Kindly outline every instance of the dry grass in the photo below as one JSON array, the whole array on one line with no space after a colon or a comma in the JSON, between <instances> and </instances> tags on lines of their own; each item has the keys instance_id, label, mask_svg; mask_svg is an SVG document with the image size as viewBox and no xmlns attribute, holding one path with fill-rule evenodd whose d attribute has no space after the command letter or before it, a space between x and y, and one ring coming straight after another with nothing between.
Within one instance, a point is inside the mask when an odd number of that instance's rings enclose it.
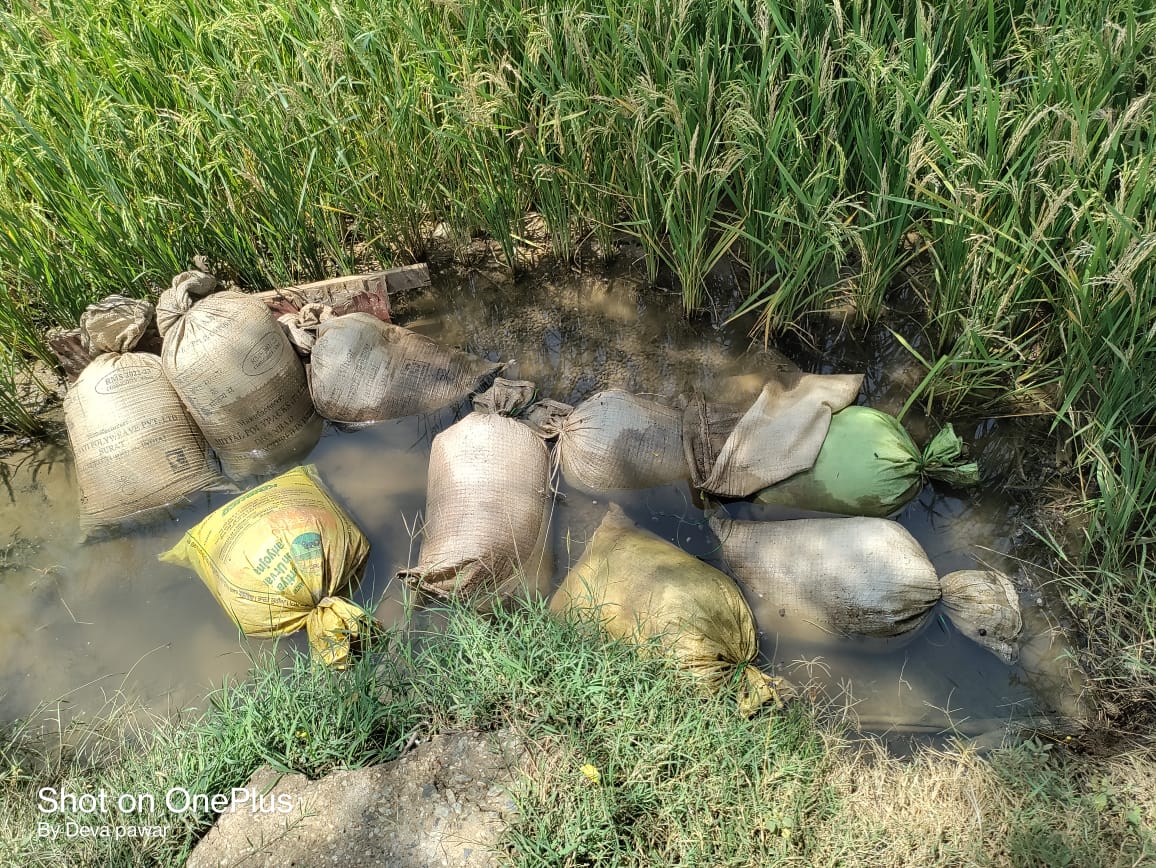
<instances>
[{"instance_id":1,"label":"dry grass","mask_svg":"<svg viewBox=\"0 0 1156 868\"><path fill-rule=\"evenodd\" d=\"M905 760L892 757L875 741L851 746L835 739L830 747L835 757L827 781L841 803L841 812L816 833L815 863L873 866L954 865L1034 865L1117 866L1149 864L1156 856L1156 756L1141 751L1105 758L1062 756L1048 744L1032 741L982 757L973 749L950 751L924 748Z\"/></svg>"}]
</instances>

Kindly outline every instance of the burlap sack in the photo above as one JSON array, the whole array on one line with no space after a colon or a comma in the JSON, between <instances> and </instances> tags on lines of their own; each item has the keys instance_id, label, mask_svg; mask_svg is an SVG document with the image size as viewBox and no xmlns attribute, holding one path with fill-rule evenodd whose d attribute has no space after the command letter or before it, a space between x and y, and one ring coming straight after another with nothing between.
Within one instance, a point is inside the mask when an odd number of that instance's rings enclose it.
<instances>
[{"instance_id":1,"label":"burlap sack","mask_svg":"<svg viewBox=\"0 0 1156 868\"><path fill-rule=\"evenodd\" d=\"M596 491L648 488L687 478L688 474L682 440L682 412L619 389L612 389L597 393L577 406L568 415L556 418L554 429L546 432L558 436L557 455L563 476L568 483Z\"/></svg>"},{"instance_id":2,"label":"burlap sack","mask_svg":"<svg viewBox=\"0 0 1156 868\"><path fill-rule=\"evenodd\" d=\"M896 636L913 633L927 621L944 588L932 563L916 540L898 523L879 518L807 519L771 522L736 521L715 516L708 521L719 538L724 562L736 578L769 603L782 618L809 623L847 635ZM1013 659L1020 623L1018 598L1007 579L991 571L965 571L965 575L952 574L951 600L945 611L964 633L1007 661ZM773 630L774 624L761 624L762 629Z\"/></svg>"},{"instance_id":3,"label":"burlap sack","mask_svg":"<svg viewBox=\"0 0 1156 868\"><path fill-rule=\"evenodd\" d=\"M363 313L356 313L325 320L316 327L317 338L312 348L310 382L314 404L324 417L340 423L367 423L426 413L460 402L470 395L486 388L503 366L460 351L444 347L431 339Z\"/></svg>"},{"instance_id":4,"label":"burlap sack","mask_svg":"<svg viewBox=\"0 0 1156 868\"><path fill-rule=\"evenodd\" d=\"M273 315L262 302L239 292L225 291L198 298L187 289L191 284L200 289L209 281L198 282L179 274L172 288L163 294L160 305L168 312L165 322L159 322L164 340L162 354L165 373L230 476L241 479L270 472L305 456L320 439L324 421L314 412L301 361Z\"/></svg>"},{"instance_id":5,"label":"burlap sack","mask_svg":"<svg viewBox=\"0 0 1156 868\"><path fill-rule=\"evenodd\" d=\"M205 441L166 378L159 358L151 354L130 352L154 318L151 304L115 296L89 307L80 319L83 345L96 355L69 389L64 400L65 422L73 452L80 496L81 530L87 535L101 528L111 528L128 520L142 520L198 490L230 487L220 475Z\"/></svg>"},{"instance_id":6,"label":"burlap sack","mask_svg":"<svg viewBox=\"0 0 1156 868\"><path fill-rule=\"evenodd\" d=\"M716 690L741 678L739 702L742 713L749 714L768 701L778 702L781 680L765 675L753 664L759 650L753 617L737 586L729 577L650 532L637 527L616 504L611 506L584 552L550 600L552 611L572 614L591 613L612 637L638 642L657 637L680 665L700 677L709 689Z\"/></svg>"},{"instance_id":7,"label":"burlap sack","mask_svg":"<svg viewBox=\"0 0 1156 868\"><path fill-rule=\"evenodd\" d=\"M853 402L862 383L862 375L822 375L787 372L767 382L753 404L747 408L713 404L700 394L687 404L684 423L685 456L693 484L703 491L725 497L746 497L813 465L824 442L832 415Z\"/></svg>"},{"instance_id":8,"label":"burlap sack","mask_svg":"<svg viewBox=\"0 0 1156 868\"><path fill-rule=\"evenodd\" d=\"M500 415L473 413L434 437L430 457L426 514L418 566L400 571L398 577L437 598L475 597L495 591L499 597L514 593L522 587L537 590L552 571L546 538L552 501L548 452L542 440L522 422Z\"/></svg>"}]
</instances>

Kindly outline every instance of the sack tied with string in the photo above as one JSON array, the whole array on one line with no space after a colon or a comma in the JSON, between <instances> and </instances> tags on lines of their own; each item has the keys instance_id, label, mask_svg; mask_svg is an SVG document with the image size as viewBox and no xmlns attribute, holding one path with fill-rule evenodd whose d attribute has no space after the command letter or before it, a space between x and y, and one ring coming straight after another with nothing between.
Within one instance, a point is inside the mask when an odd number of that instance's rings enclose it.
<instances>
[{"instance_id":1,"label":"sack tied with string","mask_svg":"<svg viewBox=\"0 0 1156 868\"><path fill-rule=\"evenodd\" d=\"M358 584L371 547L362 532L326 489L313 465L295 468L236 497L189 530L160 560L194 570L245 635L267 638L306 629L312 654L327 665L344 667L356 643L372 624L371 616L356 604L339 596Z\"/></svg>"},{"instance_id":2,"label":"sack tied with string","mask_svg":"<svg viewBox=\"0 0 1156 868\"><path fill-rule=\"evenodd\" d=\"M963 570L940 576L920 545L905 528L893 521L870 517L802 519L766 522L738 521L713 515L708 522L720 541L722 558L733 575L786 619L805 621L842 634L888 637L914 633L929 620L933 608L942 598L945 612L958 630L1009 663L1015 660L1022 621L1018 595L1008 578L992 570ZM763 630L774 630L774 624L761 624Z\"/></svg>"}]
</instances>

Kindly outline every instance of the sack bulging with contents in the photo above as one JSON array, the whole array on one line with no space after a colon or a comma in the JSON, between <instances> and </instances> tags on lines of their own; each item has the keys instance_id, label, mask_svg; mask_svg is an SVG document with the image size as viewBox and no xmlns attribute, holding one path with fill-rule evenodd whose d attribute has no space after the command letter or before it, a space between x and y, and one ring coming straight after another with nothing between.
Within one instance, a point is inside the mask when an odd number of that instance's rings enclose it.
<instances>
[{"instance_id":1,"label":"sack bulging with contents","mask_svg":"<svg viewBox=\"0 0 1156 868\"><path fill-rule=\"evenodd\" d=\"M557 451L563 477L568 483L596 491L649 488L687 478L688 474L682 439L682 412L619 389L610 389L595 394L575 407L572 412L553 420L553 429L545 432L548 436L558 436Z\"/></svg>"},{"instance_id":2,"label":"sack bulging with contents","mask_svg":"<svg viewBox=\"0 0 1156 868\"><path fill-rule=\"evenodd\" d=\"M867 517L791 520L766 522L738 521L715 516L708 521L720 540L722 557L734 576L777 611L781 617L846 634L886 637L913 633L927 621L936 603L943 597L948 616L960 631L1010 663L1015 657L1017 639L1022 626L1018 597L1009 580L995 571L973 570L952 573L941 580L923 549L905 528L891 520ZM762 624L762 629L774 629L774 624Z\"/></svg>"},{"instance_id":3,"label":"sack bulging with contents","mask_svg":"<svg viewBox=\"0 0 1156 868\"><path fill-rule=\"evenodd\" d=\"M316 327L316 338L311 351L310 387L316 409L327 419L346 424L369 423L431 412L459 402L488 385L503 365L443 346L429 338L363 313L355 313L321 320Z\"/></svg>"},{"instance_id":4,"label":"sack bulging with contents","mask_svg":"<svg viewBox=\"0 0 1156 868\"><path fill-rule=\"evenodd\" d=\"M658 536L636 526L617 505L612 505L587 547L550 600L553 612L592 613L612 637L638 642L657 637L678 663L701 679L707 687L715 691L741 677L739 699L741 712L751 714L766 702L780 702L778 690L786 687L782 680L765 675L753 664L758 651L754 619L734 580Z\"/></svg>"},{"instance_id":5,"label":"sack bulging with contents","mask_svg":"<svg viewBox=\"0 0 1156 868\"><path fill-rule=\"evenodd\" d=\"M979 481L978 465L962 461L963 443L949 424L936 435L922 454L897 418L868 407L852 406L834 414L824 442L812 467L758 493L755 499L760 502L842 514L883 517L896 513L917 496L927 479L938 479L953 485L975 484Z\"/></svg>"},{"instance_id":6,"label":"sack bulging with contents","mask_svg":"<svg viewBox=\"0 0 1156 868\"><path fill-rule=\"evenodd\" d=\"M478 596L483 593L509 596L521 581L529 591L535 590L551 571L547 538L549 510L552 501L548 450L542 441L528 426L505 416L475 412L438 434L432 442L427 491L427 508L418 566L400 571L398 576L418 589L442 599Z\"/></svg>"},{"instance_id":7,"label":"sack bulging with contents","mask_svg":"<svg viewBox=\"0 0 1156 868\"><path fill-rule=\"evenodd\" d=\"M160 357L151 354L131 352L153 319L152 304L113 295L89 307L81 317L81 337L87 350L96 354L69 389L64 400L65 421L74 456L80 497L81 529L86 534L145 518L199 490L231 487L220 475L206 442L163 373Z\"/></svg>"},{"instance_id":8,"label":"sack bulging with contents","mask_svg":"<svg viewBox=\"0 0 1156 868\"><path fill-rule=\"evenodd\" d=\"M325 488L312 465L294 469L233 499L188 531L174 547L160 556L161 561L188 567L197 573L235 623L249 636L268 637L288 634L305 627L313 653L327 665L344 666L355 639L364 634L372 619L361 607L337 596L359 580L370 550L367 539Z\"/></svg>"},{"instance_id":9,"label":"sack bulging with contents","mask_svg":"<svg viewBox=\"0 0 1156 868\"><path fill-rule=\"evenodd\" d=\"M264 302L235 291L212 292L199 298L195 293L213 289L213 278L200 272L186 272L174 278L173 287L165 292L158 303L158 322L163 338L162 360L166 375L229 475L237 479L265 474L299 459L315 446L321 435L324 421L314 412L303 366L288 338Z\"/></svg>"}]
</instances>

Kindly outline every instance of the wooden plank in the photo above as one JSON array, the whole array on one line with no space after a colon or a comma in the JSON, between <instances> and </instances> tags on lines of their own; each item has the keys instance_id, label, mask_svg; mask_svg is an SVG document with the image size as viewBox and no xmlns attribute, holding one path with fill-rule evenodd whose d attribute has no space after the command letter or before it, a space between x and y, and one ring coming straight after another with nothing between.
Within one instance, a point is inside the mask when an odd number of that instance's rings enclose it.
<instances>
[{"instance_id":1,"label":"wooden plank","mask_svg":"<svg viewBox=\"0 0 1156 868\"><path fill-rule=\"evenodd\" d=\"M390 294L427 287L431 284L428 269L424 263L365 274L345 276L254 294L278 313L292 312L309 303L325 304L334 308L334 313L367 312L387 322L391 322Z\"/></svg>"}]
</instances>

